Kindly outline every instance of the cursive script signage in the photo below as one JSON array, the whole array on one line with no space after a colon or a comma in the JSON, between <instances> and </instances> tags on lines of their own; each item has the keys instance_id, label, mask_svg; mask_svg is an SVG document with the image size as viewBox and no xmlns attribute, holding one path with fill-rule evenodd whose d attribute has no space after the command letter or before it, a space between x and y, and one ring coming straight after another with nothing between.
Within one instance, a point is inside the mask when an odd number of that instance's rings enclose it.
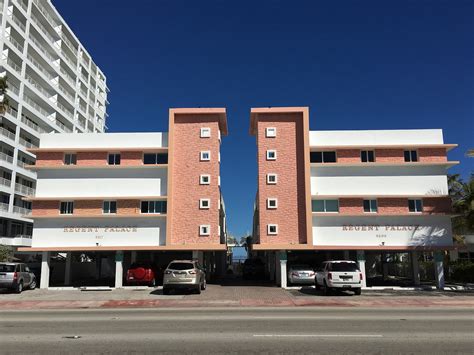
<instances>
[{"instance_id":1,"label":"cursive script signage","mask_svg":"<svg viewBox=\"0 0 474 355\"><path fill-rule=\"evenodd\" d=\"M78 227L70 226L65 226L62 230L66 233L99 233L101 232L106 233L110 233L133 232L137 232L137 226L103 226L105 227L91 226Z\"/></svg>"},{"instance_id":2,"label":"cursive script signage","mask_svg":"<svg viewBox=\"0 0 474 355\"><path fill-rule=\"evenodd\" d=\"M397 231L414 231L418 229L419 225L410 225L406 226L396 225L342 225L342 231L378 231L382 232Z\"/></svg>"}]
</instances>

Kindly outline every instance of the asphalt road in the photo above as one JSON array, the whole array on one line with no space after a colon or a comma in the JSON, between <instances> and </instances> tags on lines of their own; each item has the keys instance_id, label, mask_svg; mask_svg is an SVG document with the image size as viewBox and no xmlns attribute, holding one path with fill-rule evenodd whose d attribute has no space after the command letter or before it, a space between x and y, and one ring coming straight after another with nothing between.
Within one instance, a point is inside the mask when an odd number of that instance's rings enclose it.
<instances>
[{"instance_id":1,"label":"asphalt road","mask_svg":"<svg viewBox=\"0 0 474 355\"><path fill-rule=\"evenodd\" d=\"M397 353L461 353L472 354L474 347L474 310L455 308L370 309L354 308L226 308L193 309L124 309L13 311L0 311L0 353L97 353L156 352L179 353L258 353L263 352L278 353L376 353L380 354Z\"/></svg>"}]
</instances>

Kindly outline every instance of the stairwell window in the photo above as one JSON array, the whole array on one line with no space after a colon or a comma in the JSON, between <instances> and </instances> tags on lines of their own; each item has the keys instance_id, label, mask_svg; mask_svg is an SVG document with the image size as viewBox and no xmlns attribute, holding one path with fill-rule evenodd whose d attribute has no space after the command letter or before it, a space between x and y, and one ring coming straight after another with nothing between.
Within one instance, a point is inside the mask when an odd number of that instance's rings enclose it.
<instances>
[{"instance_id":1,"label":"stairwell window","mask_svg":"<svg viewBox=\"0 0 474 355\"><path fill-rule=\"evenodd\" d=\"M109 153L108 156L108 165L120 165L121 161L121 157L120 153Z\"/></svg>"},{"instance_id":2,"label":"stairwell window","mask_svg":"<svg viewBox=\"0 0 474 355\"><path fill-rule=\"evenodd\" d=\"M276 137L276 127L267 127L266 130L266 137L268 138L272 138Z\"/></svg>"},{"instance_id":3,"label":"stairwell window","mask_svg":"<svg viewBox=\"0 0 474 355\"><path fill-rule=\"evenodd\" d=\"M117 210L117 202L115 201L103 201L103 214L116 214Z\"/></svg>"},{"instance_id":4,"label":"stairwell window","mask_svg":"<svg viewBox=\"0 0 474 355\"><path fill-rule=\"evenodd\" d=\"M270 235L277 235L278 233L278 225L276 224L268 224L267 227L267 234Z\"/></svg>"},{"instance_id":5,"label":"stairwell window","mask_svg":"<svg viewBox=\"0 0 474 355\"><path fill-rule=\"evenodd\" d=\"M276 150L267 150L266 152L266 156L267 160L276 160L277 158L277 154Z\"/></svg>"},{"instance_id":6,"label":"stairwell window","mask_svg":"<svg viewBox=\"0 0 474 355\"><path fill-rule=\"evenodd\" d=\"M419 213L423 212L423 207L422 200L420 199L409 199L408 202L409 212L415 213Z\"/></svg>"},{"instance_id":7,"label":"stairwell window","mask_svg":"<svg viewBox=\"0 0 474 355\"><path fill-rule=\"evenodd\" d=\"M312 200L312 212L339 212L339 201L336 199L332 200Z\"/></svg>"},{"instance_id":8,"label":"stairwell window","mask_svg":"<svg viewBox=\"0 0 474 355\"><path fill-rule=\"evenodd\" d=\"M268 198L267 201L267 208L270 209L277 209L278 205L278 201L277 198Z\"/></svg>"},{"instance_id":9,"label":"stairwell window","mask_svg":"<svg viewBox=\"0 0 474 355\"><path fill-rule=\"evenodd\" d=\"M378 209L377 202L377 200L373 199L371 200L364 200L363 203L364 212L367 213L377 213Z\"/></svg>"},{"instance_id":10,"label":"stairwell window","mask_svg":"<svg viewBox=\"0 0 474 355\"><path fill-rule=\"evenodd\" d=\"M167 201L142 201L141 204L141 213L146 214L165 214L167 211Z\"/></svg>"},{"instance_id":11,"label":"stairwell window","mask_svg":"<svg viewBox=\"0 0 474 355\"><path fill-rule=\"evenodd\" d=\"M417 152L416 150L405 150L404 153L404 161L407 162L416 162L418 161L418 157Z\"/></svg>"},{"instance_id":12,"label":"stairwell window","mask_svg":"<svg viewBox=\"0 0 474 355\"><path fill-rule=\"evenodd\" d=\"M336 151L316 151L314 152L310 152L310 162L313 163L336 163L337 159Z\"/></svg>"},{"instance_id":13,"label":"stairwell window","mask_svg":"<svg viewBox=\"0 0 474 355\"><path fill-rule=\"evenodd\" d=\"M211 153L210 151L201 151L200 154L200 160L203 161L210 161Z\"/></svg>"},{"instance_id":14,"label":"stairwell window","mask_svg":"<svg viewBox=\"0 0 474 355\"><path fill-rule=\"evenodd\" d=\"M199 208L202 209L209 209L210 207L210 199L206 198L203 198L199 200Z\"/></svg>"},{"instance_id":15,"label":"stairwell window","mask_svg":"<svg viewBox=\"0 0 474 355\"><path fill-rule=\"evenodd\" d=\"M64 156L64 165L76 165L77 163L77 155L74 153L66 153Z\"/></svg>"},{"instance_id":16,"label":"stairwell window","mask_svg":"<svg viewBox=\"0 0 474 355\"><path fill-rule=\"evenodd\" d=\"M200 185L209 185L210 183L210 175L208 174L201 174L200 177Z\"/></svg>"},{"instance_id":17,"label":"stairwell window","mask_svg":"<svg viewBox=\"0 0 474 355\"><path fill-rule=\"evenodd\" d=\"M277 174L272 173L268 173L270 174L267 174L267 184L277 184Z\"/></svg>"},{"instance_id":18,"label":"stairwell window","mask_svg":"<svg viewBox=\"0 0 474 355\"><path fill-rule=\"evenodd\" d=\"M366 151L361 151L361 162L375 162L375 152L371 150L364 150Z\"/></svg>"},{"instance_id":19,"label":"stairwell window","mask_svg":"<svg viewBox=\"0 0 474 355\"><path fill-rule=\"evenodd\" d=\"M200 128L200 137L203 138L210 138L211 136L211 128L207 127L204 127Z\"/></svg>"},{"instance_id":20,"label":"stairwell window","mask_svg":"<svg viewBox=\"0 0 474 355\"><path fill-rule=\"evenodd\" d=\"M72 201L61 201L60 204L60 214L67 215L73 214L74 208L74 202Z\"/></svg>"},{"instance_id":21,"label":"stairwell window","mask_svg":"<svg viewBox=\"0 0 474 355\"><path fill-rule=\"evenodd\" d=\"M143 157L143 163L146 165L152 165L167 164L168 162L168 154L166 153L145 153Z\"/></svg>"},{"instance_id":22,"label":"stairwell window","mask_svg":"<svg viewBox=\"0 0 474 355\"><path fill-rule=\"evenodd\" d=\"M200 225L199 228L199 235L202 236L209 236L210 234L210 225Z\"/></svg>"}]
</instances>

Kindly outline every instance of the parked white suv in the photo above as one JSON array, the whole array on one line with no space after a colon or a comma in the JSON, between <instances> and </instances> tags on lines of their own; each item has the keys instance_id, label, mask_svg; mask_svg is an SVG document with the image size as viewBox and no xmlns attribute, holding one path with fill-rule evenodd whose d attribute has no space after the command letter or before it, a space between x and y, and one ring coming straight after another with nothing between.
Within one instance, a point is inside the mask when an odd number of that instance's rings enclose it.
<instances>
[{"instance_id":1,"label":"parked white suv","mask_svg":"<svg viewBox=\"0 0 474 355\"><path fill-rule=\"evenodd\" d=\"M351 290L357 295L361 294L362 281L363 277L362 272L360 271L356 262L347 260L336 260L332 261L327 261L323 262L322 267L316 271L315 283L316 289L323 289L325 294L328 294L332 289Z\"/></svg>"}]
</instances>

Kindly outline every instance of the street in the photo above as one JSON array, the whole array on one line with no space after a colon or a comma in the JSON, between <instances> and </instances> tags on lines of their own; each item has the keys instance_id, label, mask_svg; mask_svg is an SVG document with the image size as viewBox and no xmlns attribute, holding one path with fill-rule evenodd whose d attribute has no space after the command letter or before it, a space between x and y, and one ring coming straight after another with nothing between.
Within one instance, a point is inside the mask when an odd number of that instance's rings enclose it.
<instances>
[{"instance_id":1,"label":"street","mask_svg":"<svg viewBox=\"0 0 474 355\"><path fill-rule=\"evenodd\" d=\"M107 353L148 352L188 353L251 353L268 352L291 353L433 353L472 353L473 348L474 312L472 308L445 307L431 308L317 308L313 307L285 308L256 308L102 309L0 311L0 350L1 354L16 353L96 352Z\"/></svg>"}]
</instances>

